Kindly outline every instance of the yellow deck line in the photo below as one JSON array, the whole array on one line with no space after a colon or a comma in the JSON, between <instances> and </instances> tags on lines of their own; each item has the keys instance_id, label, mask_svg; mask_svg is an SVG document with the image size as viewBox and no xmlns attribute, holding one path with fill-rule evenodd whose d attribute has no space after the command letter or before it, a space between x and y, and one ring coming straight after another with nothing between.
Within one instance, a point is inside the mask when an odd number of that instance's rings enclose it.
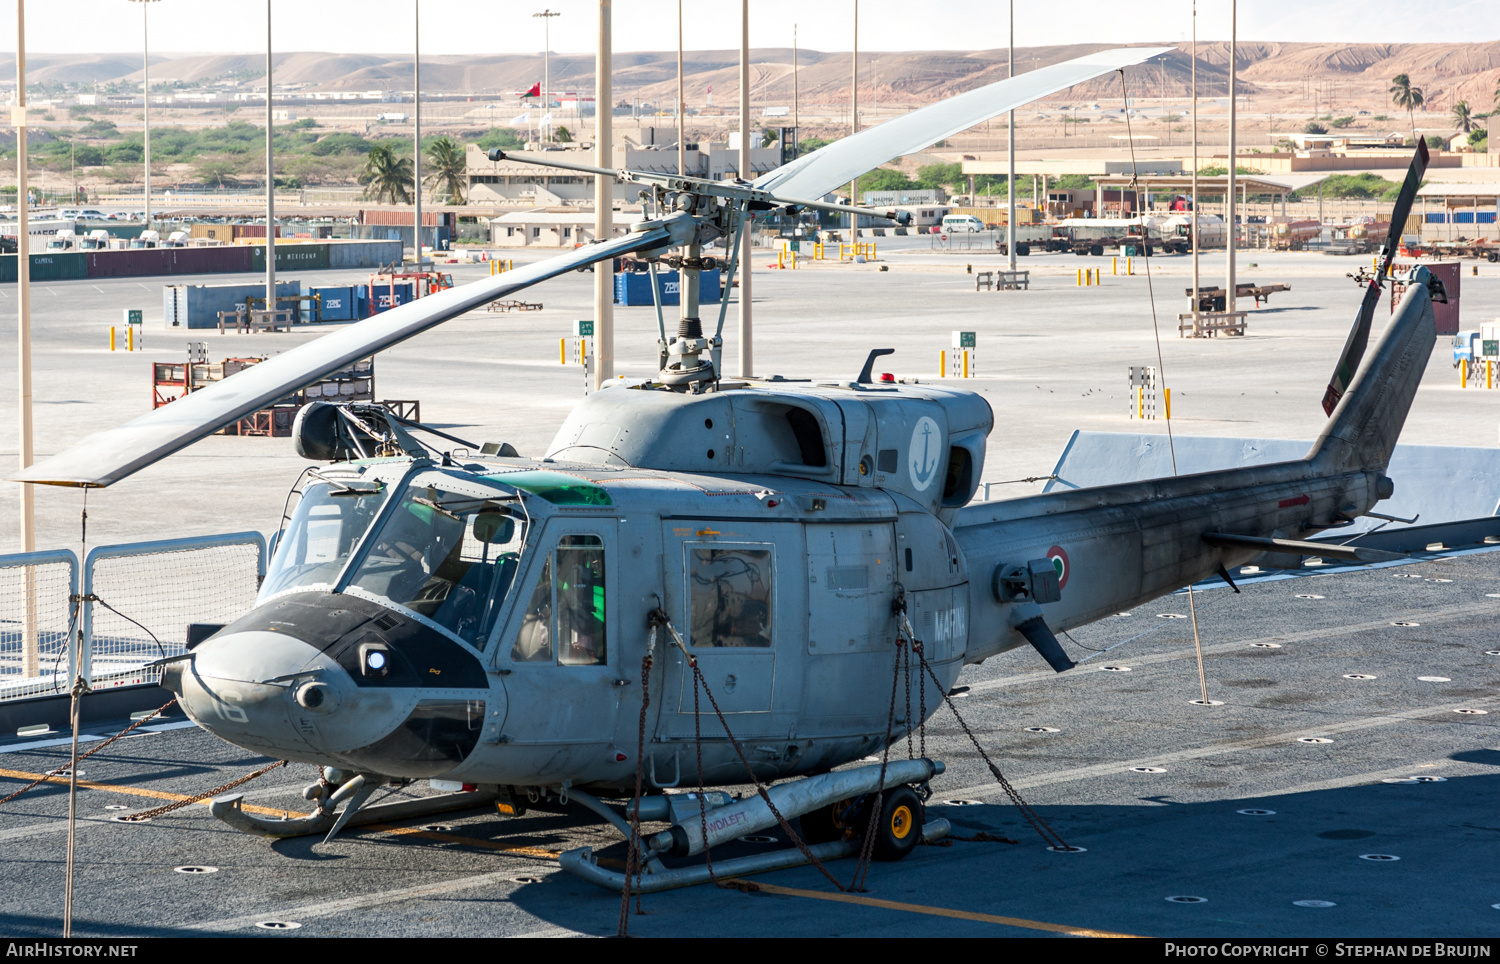
<instances>
[{"instance_id":1,"label":"yellow deck line","mask_svg":"<svg viewBox=\"0 0 1500 964\"><path fill-rule=\"evenodd\" d=\"M886 900L857 894L815 891L787 887L758 881L753 885L765 893L847 903L934 916L982 922L1082 937L1107 938L1132 938L1140 935L1104 931L1012 917Z\"/></svg>"},{"instance_id":2,"label":"yellow deck line","mask_svg":"<svg viewBox=\"0 0 1500 964\"><path fill-rule=\"evenodd\" d=\"M182 794L111 784L80 780L77 785L81 789L100 790L167 801L182 801L191 799L191 795ZM29 782L45 776L42 774L0 768L0 776ZM283 816L288 812L284 808L278 809L246 804L242 804L241 809L248 812L270 816ZM67 786L70 778L64 776L47 776L45 782ZM199 805L208 806L212 798L198 801Z\"/></svg>"}]
</instances>

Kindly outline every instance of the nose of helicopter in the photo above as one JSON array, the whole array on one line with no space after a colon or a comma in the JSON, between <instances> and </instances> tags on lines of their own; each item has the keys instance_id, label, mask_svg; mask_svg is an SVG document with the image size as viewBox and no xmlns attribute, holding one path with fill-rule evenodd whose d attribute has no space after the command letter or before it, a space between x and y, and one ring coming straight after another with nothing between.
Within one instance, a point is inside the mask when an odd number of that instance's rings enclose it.
<instances>
[{"instance_id":1,"label":"nose of helicopter","mask_svg":"<svg viewBox=\"0 0 1500 964\"><path fill-rule=\"evenodd\" d=\"M346 670L311 644L286 633L248 630L218 635L200 644L176 672L163 681L178 694L179 704L195 723L233 744L283 758L317 760L395 729L403 721L405 708L388 699L359 699L360 693Z\"/></svg>"}]
</instances>

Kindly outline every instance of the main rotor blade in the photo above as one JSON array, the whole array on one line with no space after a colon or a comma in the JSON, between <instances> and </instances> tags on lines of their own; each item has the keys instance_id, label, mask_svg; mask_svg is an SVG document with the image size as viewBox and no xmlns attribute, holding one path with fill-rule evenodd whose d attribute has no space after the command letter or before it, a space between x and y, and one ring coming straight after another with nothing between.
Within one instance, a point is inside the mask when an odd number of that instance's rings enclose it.
<instances>
[{"instance_id":1,"label":"main rotor blade","mask_svg":"<svg viewBox=\"0 0 1500 964\"><path fill-rule=\"evenodd\" d=\"M1429 152L1425 142L1419 140L1404 182L1395 203L1385 243L1380 255L1376 276L1368 284L1354 322L1322 400L1322 406L1326 415L1331 416L1340 399L1353 380L1367 346L1375 309L1381 299L1382 286L1388 273L1429 159Z\"/></svg>"},{"instance_id":2,"label":"main rotor blade","mask_svg":"<svg viewBox=\"0 0 1500 964\"><path fill-rule=\"evenodd\" d=\"M601 243L590 244L547 260L413 301L275 356L118 427L89 436L59 454L35 464L14 477L17 481L61 485L105 487L325 376L475 308L571 270L637 250L657 248L674 242L674 222Z\"/></svg>"},{"instance_id":3,"label":"main rotor blade","mask_svg":"<svg viewBox=\"0 0 1500 964\"><path fill-rule=\"evenodd\" d=\"M756 179L753 187L785 197L819 198L841 185L892 159L919 151L988 119L1077 84L1172 51L1172 46L1110 49L1046 67L973 90L859 132L795 160Z\"/></svg>"}]
</instances>

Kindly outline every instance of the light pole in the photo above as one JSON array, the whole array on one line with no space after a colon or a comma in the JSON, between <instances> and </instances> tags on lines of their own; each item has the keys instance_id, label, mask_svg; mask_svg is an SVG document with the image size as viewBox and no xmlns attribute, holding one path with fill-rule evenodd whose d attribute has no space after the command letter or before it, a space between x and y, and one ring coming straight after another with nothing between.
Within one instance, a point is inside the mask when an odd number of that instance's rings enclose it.
<instances>
[{"instance_id":1,"label":"light pole","mask_svg":"<svg viewBox=\"0 0 1500 964\"><path fill-rule=\"evenodd\" d=\"M1235 217L1235 203L1237 152L1236 126L1237 120L1236 60L1237 20L1237 0L1231 0L1231 39L1229 51L1229 149L1226 196L1227 263L1226 270L1225 311L1231 313L1236 310L1236 255L1237 231Z\"/></svg>"},{"instance_id":2,"label":"light pole","mask_svg":"<svg viewBox=\"0 0 1500 964\"><path fill-rule=\"evenodd\" d=\"M149 4L158 0L129 0L141 4L143 15L143 92L144 162L145 230L149 230L151 222L150 140L149 113L149 47L148 16Z\"/></svg>"},{"instance_id":3,"label":"light pole","mask_svg":"<svg viewBox=\"0 0 1500 964\"><path fill-rule=\"evenodd\" d=\"M415 197L414 252L417 270L421 272L423 264L423 255L421 241L422 215L421 209L422 191L421 167L420 118L420 0L413 0L414 4L414 115L415 133L414 156L414 193ZM415 298L421 298L421 278L416 285Z\"/></svg>"},{"instance_id":4,"label":"light pole","mask_svg":"<svg viewBox=\"0 0 1500 964\"><path fill-rule=\"evenodd\" d=\"M533 18L542 18L544 22L544 68L543 97L543 119L549 117L551 108L550 101L550 19L561 16L561 12L555 12L545 8L544 11L533 14ZM548 120L546 125L550 135L552 123Z\"/></svg>"},{"instance_id":5,"label":"light pole","mask_svg":"<svg viewBox=\"0 0 1500 964\"><path fill-rule=\"evenodd\" d=\"M1015 271L1017 267L1015 220L1016 216L1015 187L1015 135L1014 128L1015 114L1013 110L1008 113L1008 206L1007 229L1007 257L1009 270ZM1014 0L1009 2L1008 52L1008 79L1014 76Z\"/></svg>"},{"instance_id":6,"label":"light pole","mask_svg":"<svg viewBox=\"0 0 1500 964\"><path fill-rule=\"evenodd\" d=\"M737 331L739 352L739 376L746 377L753 375L752 260L751 256L753 224L748 210L743 213L746 220L740 230L739 266L740 282ZM750 69L749 60L749 0L741 0L739 87L740 140L737 176L744 181L754 181L750 143L749 110ZM720 297L726 299L731 295L726 287Z\"/></svg>"},{"instance_id":7,"label":"light pole","mask_svg":"<svg viewBox=\"0 0 1500 964\"><path fill-rule=\"evenodd\" d=\"M273 89L272 38L272 0L266 0L266 84L265 107L266 131L266 241L265 249L266 269L266 309L273 312L277 309L275 278L274 157L273 140Z\"/></svg>"},{"instance_id":8,"label":"light pole","mask_svg":"<svg viewBox=\"0 0 1500 964\"><path fill-rule=\"evenodd\" d=\"M596 106L595 165L604 168L612 167L612 0L598 0L598 36L596 58ZM614 377L613 300L614 280L613 259L607 259L594 267L594 306L596 355L595 388L599 388ZM595 242L607 242L613 235L613 179L597 174L595 180ZM679 99L679 158L681 158L681 103Z\"/></svg>"}]
</instances>

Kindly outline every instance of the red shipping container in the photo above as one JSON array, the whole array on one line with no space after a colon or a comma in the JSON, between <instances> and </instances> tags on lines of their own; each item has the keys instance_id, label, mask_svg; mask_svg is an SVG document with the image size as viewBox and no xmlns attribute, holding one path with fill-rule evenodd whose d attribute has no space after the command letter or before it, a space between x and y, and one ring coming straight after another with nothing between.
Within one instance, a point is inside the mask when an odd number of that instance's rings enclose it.
<instances>
[{"instance_id":1,"label":"red shipping container","mask_svg":"<svg viewBox=\"0 0 1500 964\"><path fill-rule=\"evenodd\" d=\"M245 272L251 271L251 249L246 246L221 246L223 247L137 249L114 251L87 252L87 276L92 278L115 277L137 277L190 274Z\"/></svg>"},{"instance_id":2,"label":"red shipping container","mask_svg":"<svg viewBox=\"0 0 1500 964\"><path fill-rule=\"evenodd\" d=\"M1460 328L1460 303L1462 266L1459 262L1425 263L1435 278L1442 283L1447 300L1445 304L1435 303L1433 307L1436 332L1439 336L1459 334ZM1395 310L1405 289L1405 285L1394 281L1391 285L1391 312ZM1399 275L1413 268L1412 264L1395 264L1392 273Z\"/></svg>"}]
</instances>

